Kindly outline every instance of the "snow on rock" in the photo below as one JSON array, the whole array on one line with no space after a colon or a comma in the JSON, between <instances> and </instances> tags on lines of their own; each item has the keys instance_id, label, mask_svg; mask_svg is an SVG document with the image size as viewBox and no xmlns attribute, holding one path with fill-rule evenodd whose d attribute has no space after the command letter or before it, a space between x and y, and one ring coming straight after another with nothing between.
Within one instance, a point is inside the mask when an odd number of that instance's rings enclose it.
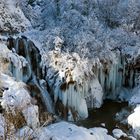
<instances>
[{"instance_id":1,"label":"snow on rock","mask_svg":"<svg viewBox=\"0 0 140 140\"><path fill-rule=\"evenodd\" d=\"M140 118L139 120L140 116L140 78L139 76L136 80L137 85L136 86L132 91L132 93L131 97L129 101L129 104L134 108L133 110L134 112L128 116L127 120L129 125L132 126L134 135L139 139L140 137Z\"/></svg>"},{"instance_id":2,"label":"snow on rock","mask_svg":"<svg viewBox=\"0 0 140 140\"><path fill-rule=\"evenodd\" d=\"M43 128L44 133L44 137L45 139L45 136L50 135L53 140L107 140L105 139L112 140L117 140L111 136L107 134L107 130L103 128L98 128L88 129L81 127L76 126L76 125L65 122L61 122L59 123L53 124L45 128ZM42 135L43 137L43 134L39 133ZM43 139L39 139L42 140L43 140Z\"/></svg>"},{"instance_id":3,"label":"snow on rock","mask_svg":"<svg viewBox=\"0 0 140 140\"><path fill-rule=\"evenodd\" d=\"M32 105L22 110L24 116L26 121L27 121L27 124L28 126L33 128L34 129L38 128L40 124L39 121L39 117L38 106L34 105Z\"/></svg>"},{"instance_id":4,"label":"snow on rock","mask_svg":"<svg viewBox=\"0 0 140 140\"><path fill-rule=\"evenodd\" d=\"M130 138L132 140L138 140L136 138L132 136L128 136L128 138Z\"/></svg>"},{"instance_id":5,"label":"snow on rock","mask_svg":"<svg viewBox=\"0 0 140 140\"><path fill-rule=\"evenodd\" d=\"M100 140L104 139L103 140L107 139L112 140L117 140L111 136L107 134L108 132L108 130L104 128L96 127L94 128L89 129L91 130L91 134L90 132L91 135L92 133L95 138L95 140L98 139L96 140L100 139L98 140L102 139Z\"/></svg>"},{"instance_id":6,"label":"snow on rock","mask_svg":"<svg viewBox=\"0 0 140 140\"><path fill-rule=\"evenodd\" d=\"M11 110L16 108L21 109L25 108L27 106L31 103L31 98L28 92L25 88L25 86L22 82L18 83L19 82L13 81L12 80L8 82L13 84L10 85L12 85L11 87L8 85L3 85L4 88L8 88L8 90L5 90L3 94L2 105L3 108L5 109L9 109ZM2 79L2 83L4 83L3 80L5 79ZM10 78L6 78L9 80L10 80ZM0 76L3 77L3 75Z\"/></svg>"},{"instance_id":7,"label":"snow on rock","mask_svg":"<svg viewBox=\"0 0 140 140\"><path fill-rule=\"evenodd\" d=\"M64 107L68 107L69 110L74 110L76 114L82 118L86 118L88 115L87 107L100 107L102 103L103 93L105 97L109 95L114 99L116 99L118 95L121 100L126 99L126 96L130 95L128 90L122 89L123 86L133 88L135 85L134 79L140 74L134 69L139 69L139 59L140 51L139 46L140 42L139 35L140 27L139 23L140 18L139 13L140 2L135 0L134 1L128 0L121 1L111 0L85 0L58 0L54 1L46 0L35 0L31 1L23 0L1 0L0 5L0 31L18 32L22 32L27 29L26 35L40 43L38 47L41 51L43 72L45 80L47 80L54 96L55 104L59 99L63 103ZM14 75L19 82L22 78L22 67L28 64L25 59L12 52L7 53L6 49L3 50L4 45L0 43L0 66L0 70L5 73L8 73L8 61L12 61L15 67L15 71ZM0 85L10 89L6 91L8 95L13 92L17 93L15 98L15 96L6 97L9 102L7 104L10 108L22 101L21 97L18 103L15 100L19 92L18 92L20 87L24 96L27 92L21 87L16 83L12 82L12 78L0 75L2 77L10 81L0 81ZM139 104L139 90L134 89L135 92L130 100L130 104ZM23 108L27 105L25 100L21 105ZM31 77L31 69L28 69L28 76ZM126 67L130 62L133 65ZM34 29L28 30L32 25ZM1 58L4 54L6 59ZM15 85L19 87L19 88L15 89ZM26 101L30 104L30 99ZM132 118L130 123L134 121ZM137 111L132 114L137 114ZM27 77L25 81L29 80Z\"/></svg>"},{"instance_id":8,"label":"snow on rock","mask_svg":"<svg viewBox=\"0 0 140 140\"><path fill-rule=\"evenodd\" d=\"M135 109L134 108L134 113L132 113L132 114L128 116L127 121L128 119L128 124L132 126L134 135L139 139L140 137L140 105L137 105Z\"/></svg>"},{"instance_id":9,"label":"snow on rock","mask_svg":"<svg viewBox=\"0 0 140 140\"><path fill-rule=\"evenodd\" d=\"M38 139L39 140L51 140L49 139L56 140L107 140L105 139L112 140L117 140L111 136L107 134L109 132L104 128L97 128L87 129L83 127L79 127L73 124L71 124L67 122L60 122L51 125L47 127L44 127L39 129L34 133L34 137Z\"/></svg>"},{"instance_id":10,"label":"snow on rock","mask_svg":"<svg viewBox=\"0 0 140 140\"><path fill-rule=\"evenodd\" d=\"M21 112L28 126L34 129L38 127L39 127L40 123L39 122L39 117L38 106L34 105L32 105L31 101L31 97L29 92L26 87L26 84L22 82L21 83L22 78L22 74L20 77L20 70L22 70L23 67L27 65L27 62L25 58L21 56L14 52L14 50L9 50L6 45L7 45L6 42L2 41L0 43L0 83L0 87L2 90L2 95L1 104L3 109L7 112L11 112L13 115L17 113L15 112ZM19 71L16 71L15 75L14 75L15 77L16 78L8 76L11 75L10 71L9 71L11 67L9 67L11 63L12 63L15 68Z\"/></svg>"},{"instance_id":11,"label":"snow on rock","mask_svg":"<svg viewBox=\"0 0 140 140\"><path fill-rule=\"evenodd\" d=\"M15 113L17 111L21 111L23 114L27 123L30 127L35 128L39 126L38 109L38 107L31 104L31 98L29 93L26 88L26 86L25 84L21 82L17 82L12 78L7 75L0 73L0 78L1 82L0 83L0 87L6 89L8 89L3 92L3 96L2 99L1 104L4 110L5 109L7 112L12 111L10 112Z\"/></svg>"},{"instance_id":12,"label":"snow on rock","mask_svg":"<svg viewBox=\"0 0 140 140\"><path fill-rule=\"evenodd\" d=\"M111 140L117 140L111 136L107 134L107 130L104 128L99 128L87 129L83 127L79 127L73 124L72 124L65 122L58 122L60 123L56 123L51 125L47 127L45 127L41 129L37 132L37 139L42 140L46 139L46 140L50 139L57 140L79 140L77 139L82 140L108 140L106 139Z\"/></svg>"},{"instance_id":13,"label":"snow on rock","mask_svg":"<svg viewBox=\"0 0 140 140\"><path fill-rule=\"evenodd\" d=\"M33 131L30 127L26 126L23 127L16 132L15 137L16 135L16 140L20 140L18 139L23 140L21 139L25 140L33 138Z\"/></svg>"},{"instance_id":14,"label":"snow on rock","mask_svg":"<svg viewBox=\"0 0 140 140\"><path fill-rule=\"evenodd\" d=\"M5 43L6 42L1 41L0 44L0 71L6 73L8 73L9 61L7 54L9 53L9 51Z\"/></svg>"},{"instance_id":15,"label":"snow on rock","mask_svg":"<svg viewBox=\"0 0 140 140\"><path fill-rule=\"evenodd\" d=\"M123 135L123 137L127 137L126 133L125 133L120 129L114 129L112 132L114 137L118 139L122 137Z\"/></svg>"}]
</instances>

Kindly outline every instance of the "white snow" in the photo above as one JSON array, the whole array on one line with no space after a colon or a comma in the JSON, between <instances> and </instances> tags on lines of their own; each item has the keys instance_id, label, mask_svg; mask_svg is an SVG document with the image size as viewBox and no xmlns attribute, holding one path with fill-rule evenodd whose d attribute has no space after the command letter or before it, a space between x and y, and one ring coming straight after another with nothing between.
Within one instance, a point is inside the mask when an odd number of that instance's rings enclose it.
<instances>
[{"instance_id":1,"label":"white snow","mask_svg":"<svg viewBox=\"0 0 140 140\"><path fill-rule=\"evenodd\" d=\"M22 112L28 125L34 129L39 126L39 118L38 107L34 105L31 104L31 98L29 93L26 88L26 86L25 84L21 82L17 82L12 78L7 75L0 73L0 87L3 88L9 88L3 92L3 96L1 102L2 108L9 112L10 110L13 113L15 113L17 110Z\"/></svg>"},{"instance_id":2,"label":"white snow","mask_svg":"<svg viewBox=\"0 0 140 140\"><path fill-rule=\"evenodd\" d=\"M112 132L114 137L118 139L122 137L123 135L123 137L127 137L126 133L125 133L120 129L114 129Z\"/></svg>"},{"instance_id":3,"label":"white snow","mask_svg":"<svg viewBox=\"0 0 140 140\"><path fill-rule=\"evenodd\" d=\"M5 90L3 94L2 105L4 109L9 109L11 110L15 108L23 109L24 108L31 103L31 98L29 94L25 88L25 85L23 83L19 82L19 83L13 80L11 79L13 78L8 78L8 75L6 78L6 75L2 74L0 76L2 82L0 83L4 83L2 84L2 87L7 88L9 89L7 90ZM10 84L9 86L8 83L4 80L6 79L10 80L8 81ZM7 84L5 85L3 85L5 83Z\"/></svg>"},{"instance_id":4,"label":"white snow","mask_svg":"<svg viewBox=\"0 0 140 140\"><path fill-rule=\"evenodd\" d=\"M106 139L110 140L114 140L116 139L111 136L107 134L107 130L103 128L98 128L88 129L81 127L76 126L76 125L65 122L61 122L59 123L53 124L47 127L47 128L51 133L52 138L55 138L55 140L108 140Z\"/></svg>"},{"instance_id":5,"label":"white snow","mask_svg":"<svg viewBox=\"0 0 140 140\"><path fill-rule=\"evenodd\" d=\"M137 105L135 109L134 108L134 113L132 113L132 114L128 116L127 121L128 119L128 124L132 126L134 135L138 138L140 138L140 105Z\"/></svg>"}]
</instances>

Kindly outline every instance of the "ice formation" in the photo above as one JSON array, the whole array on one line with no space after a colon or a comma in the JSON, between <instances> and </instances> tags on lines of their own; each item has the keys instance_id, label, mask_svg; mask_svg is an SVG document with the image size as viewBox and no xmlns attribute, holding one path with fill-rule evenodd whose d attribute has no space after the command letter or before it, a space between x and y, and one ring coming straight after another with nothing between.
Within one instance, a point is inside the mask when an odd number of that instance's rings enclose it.
<instances>
[{"instance_id":1,"label":"ice formation","mask_svg":"<svg viewBox=\"0 0 140 140\"><path fill-rule=\"evenodd\" d=\"M19 80L23 81L27 83L32 76L33 78L33 74L37 74L35 75L39 78L41 78L39 74L40 74L39 69L40 71L39 67L40 55L38 50L30 40L28 40L24 37L20 38L16 38L18 39L11 38L8 38L7 43L8 41L7 46L10 50L14 50L14 54L18 55L19 57L14 58L12 56L10 61L15 62L11 64L11 73L12 71L14 78L15 76L17 80ZM16 59L17 61L18 59L19 58L23 61L21 61L22 65L21 65L18 63L16 63ZM22 76L20 76L18 78L18 74ZM12 59L13 59L15 60L12 61Z\"/></svg>"},{"instance_id":2,"label":"ice formation","mask_svg":"<svg viewBox=\"0 0 140 140\"><path fill-rule=\"evenodd\" d=\"M80 118L85 118L88 116L87 112L87 108L100 107L102 103L103 98L119 99L123 100L127 96L127 92L129 95L131 89L136 85L135 80L137 77L137 71L134 71L133 65L130 61L128 64L128 59L118 50L114 51L106 50L109 54L108 56L103 52L97 57L91 59L85 58L80 57L77 53L67 53L62 50L63 43L62 39L57 37L54 40L54 50L48 52L42 55L42 65L43 75L48 82L50 88L53 95L54 95L54 100L56 104L60 100L64 106L64 108L67 107L77 112ZM80 103L81 107L82 105L82 110L78 109ZM66 114L66 110L63 113L64 116ZM122 96L125 95L125 97Z\"/></svg>"},{"instance_id":3,"label":"ice formation","mask_svg":"<svg viewBox=\"0 0 140 140\"><path fill-rule=\"evenodd\" d=\"M15 39L13 38L8 38L7 41L7 47L11 50L13 51L10 56L9 54L10 62L10 70L13 76L14 77L15 77L17 81L22 81L28 84L31 83L35 85L39 90L41 95L41 98L49 112L53 112L53 107L52 105L50 96L47 90L47 87L41 85L40 81L42 77L40 64L41 60L41 56L39 51L32 41L28 40L26 37L22 36ZM14 53L14 58L13 56ZM38 92L37 94L39 94Z\"/></svg>"},{"instance_id":4,"label":"ice formation","mask_svg":"<svg viewBox=\"0 0 140 140\"><path fill-rule=\"evenodd\" d=\"M108 49L105 51L109 53L108 57L104 52L98 53L98 58L97 56L91 59L82 57L76 53L69 53L62 50L64 41L59 37L54 38L54 49L49 51L46 54L43 49L39 48L39 50L34 44L34 43L27 38L23 36L15 39L13 38L8 38L7 43L7 47L10 49L7 57L9 58L10 66L10 71L17 81L22 81L26 83L34 83L40 91L42 99L47 108L49 112L53 112L52 101L51 97L53 97L54 102L57 107L56 111L61 112L62 117L67 118L68 111L71 111L75 121L78 118L85 118L89 115L87 109L95 107L99 108L101 105L104 98L108 97L113 99L118 97L121 92L123 88L133 88L135 84L136 74L137 74L131 66L131 63L127 63L127 58L121 54L121 51L111 51ZM39 79L44 78L47 82L51 90L49 94L45 86L42 86ZM82 107L82 110L79 105L79 103Z\"/></svg>"},{"instance_id":5,"label":"ice formation","mask_svg":"<svg viewBox=\"0 0 140 140\"><path fill-rule=\"evenodd\" d=\"M88 116L87 105L88 103L88 107L91 108L96 107L100 107L102 103L103 97L103 93L102 88L98 81L97 77L95 75L92 70L92 64L89 63L88 60L81 59L79 55L76 52L71 55L67 53L61 52L60 46L56 46L55 50L54 51L50 51L48 55L43 54L42 66L43 64L43 72L45 77L48 82L48 83L51 88L54 95L54 99L55 103L60 100L64 106L64 108L68 107L68 110L70 110L73 112L77 112L76 116L77 115L82 118L86 118Z\"/></svg>"}]
</instances>

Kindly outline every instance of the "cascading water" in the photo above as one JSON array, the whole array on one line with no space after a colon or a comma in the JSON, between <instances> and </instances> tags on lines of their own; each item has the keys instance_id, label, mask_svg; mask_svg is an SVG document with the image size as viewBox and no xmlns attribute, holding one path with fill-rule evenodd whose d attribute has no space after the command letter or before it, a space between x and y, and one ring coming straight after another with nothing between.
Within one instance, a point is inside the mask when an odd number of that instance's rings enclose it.
<instances>
[{"instance_id":1,"label":"cascading water","mask_svg":"<svg viewBox=\"0 0 140 140\"><path fill-rule=\"evenodd\" d=\"M33 42L29 40L25 37L20 37L22 38L13 39L15 38L9 38L7 41L7 47L18 57L10 57L10 70L13 76L14 77L15 77L17 81L22 81L26 83L29 85L31 84L38 88L41 95L40 95L43 102L45 106L49 112L53 113L53 108L52 101L48 92L45 86L44 87L42 82L41 84L41 77L42 79L41 73L41 69L40 64L41 60L41 56L38 49L34 44ZM35 96L39 96L35 94L40 94L38 93L32 93L35 91L31 91L32 95ZM13 63L11 62L16 62L14 61L18 61L18 63ZM15 60L12 60L13 59Z\"/></svg>"},{"instance_id":2,"label":"cascading water","mask_svg":"<svg viewBox=\"0 0 140 140\"><path fill-rule=\"evenodd\" d=\"M23 57L25 58L27 62L26 65L25 65L21 68L18 67L16 68L15 69L11 63L11 70L14 75L16 78L17 79L22 80L27 83L29 81L30 81L34 74L35 75L40 79L41 79L40 73L41 69L40 71L40 66L39 66L41 59L41 55L40 57L39 51L31 41L27 40L27 38L23 37L22 38L12 39L14 38L9 38L8 41L8 47L10 50L11 48L13 52L18 54L18 55ZM15 74L17 73L21 73L19 74L24 76L21 77L17 77L19 76ZM16 72L17 71L19 72Z\"/></svg>"}]
</instances>

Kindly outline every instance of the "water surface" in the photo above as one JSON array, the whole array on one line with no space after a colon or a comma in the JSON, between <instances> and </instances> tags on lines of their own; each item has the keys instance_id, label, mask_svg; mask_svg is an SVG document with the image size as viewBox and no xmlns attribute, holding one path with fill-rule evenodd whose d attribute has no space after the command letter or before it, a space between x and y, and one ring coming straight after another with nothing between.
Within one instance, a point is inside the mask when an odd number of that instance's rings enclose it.
<instances>
[{"instance_id":1,"label":"water surface","mask_svg":"<svg viewBox=\"0 0 140 140\"><path fill-rule=\"evenodd\" d=\"M116 128L120 128L121 129L125 132L128 132L128 128L127 125L123 124L116 120L115 119L116 113L121 111L123 108L128 107L128 103L126 102L118 102L110 100L105 100L104 103L101 108L97 109L90 109L89 112L89 117L87 119L80 121L79 120L76 124L80 126L86 127L87 128L100 127L102 126L103 128L102 124L105 124L105 128L107 128L110 135L111 133L112 135L112 130Z\"/></svg>"}]
</instances>

